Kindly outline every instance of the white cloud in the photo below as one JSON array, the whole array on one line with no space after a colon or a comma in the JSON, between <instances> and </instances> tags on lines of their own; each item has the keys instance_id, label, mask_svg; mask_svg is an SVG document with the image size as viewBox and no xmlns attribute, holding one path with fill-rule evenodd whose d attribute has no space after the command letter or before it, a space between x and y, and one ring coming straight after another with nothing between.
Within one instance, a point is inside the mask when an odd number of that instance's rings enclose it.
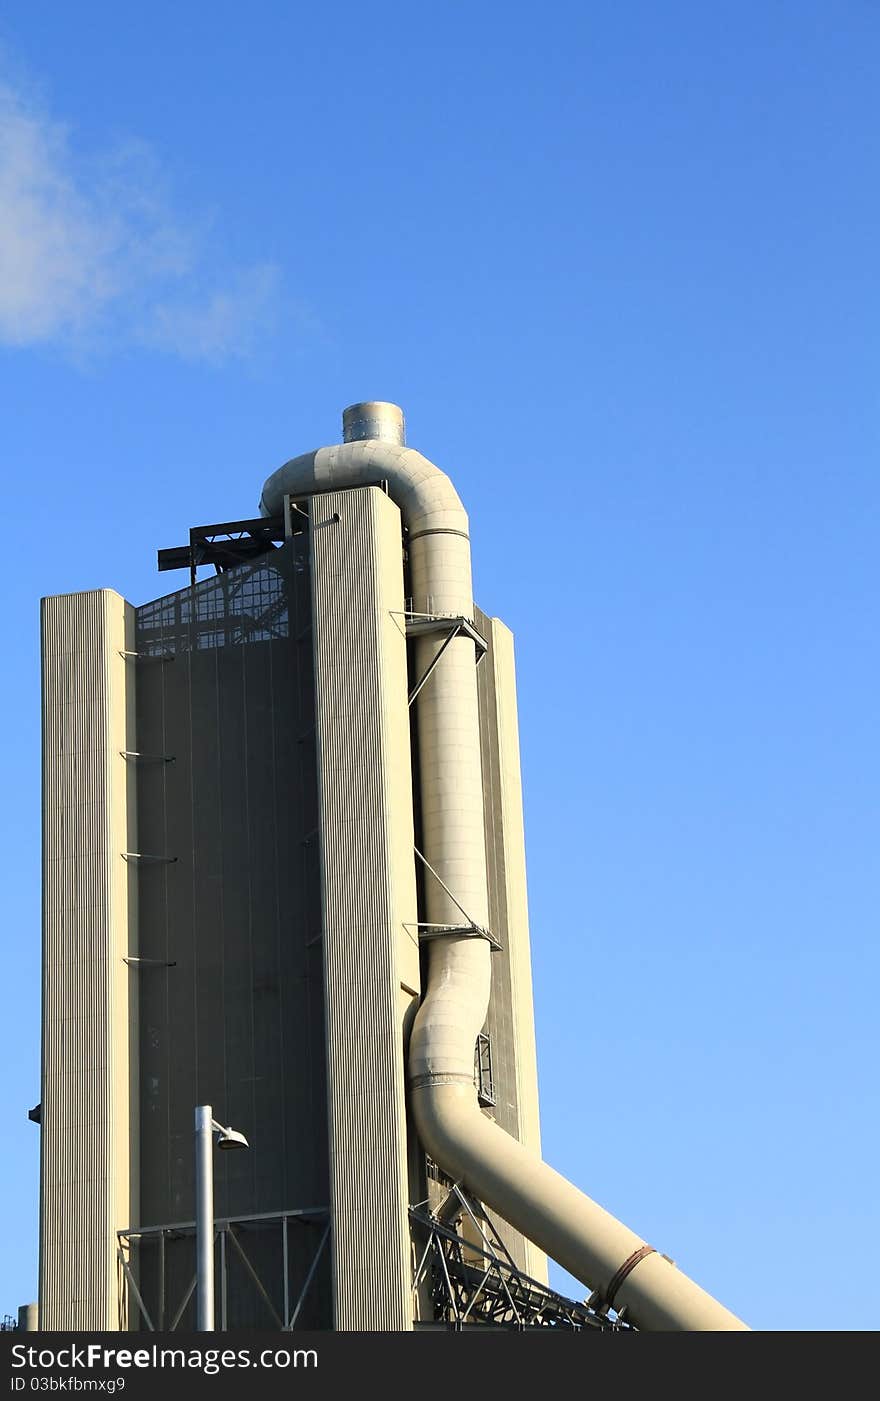
<instances>
[{"instance_id":1,"label":"white cloud","mask_svg":"<svg viewBox=\"0 0 880 1401\"><path fill-rule=\"evenodd\" d=\"M171 209L157 162L147 147L135 142L91 162L75 151L67 130L8 85L0 84L0 343L13 346L60 345L79 352L110 344L131 343L214 363L249 354L271 323L278 286L278 270L268 264L221 270L208 264L191 218L189 228Z\"/></svg>"},{"instance_id":2,"label":"white cloud","mask_svg":"<svg viewBox=\"0 0 880 1401\"><path fill-rule=\"evenodd\" d=\"M141 334L143 342L156 348L176 352L184 358L220 362L234 355L245 355L254 351L259 336L271 330L272 310L279 279L277 271L272 265L260 265L239 272L223 287L194 300L181 297L157 302L144 322Z\"/></svg>"}]
</instances>

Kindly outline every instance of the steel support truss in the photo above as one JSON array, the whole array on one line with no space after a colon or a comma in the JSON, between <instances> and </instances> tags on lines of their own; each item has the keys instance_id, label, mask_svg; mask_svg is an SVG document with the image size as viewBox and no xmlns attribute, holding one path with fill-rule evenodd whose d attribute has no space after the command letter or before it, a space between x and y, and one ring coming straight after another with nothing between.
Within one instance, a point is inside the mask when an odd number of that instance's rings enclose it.
<instances>
[{"instance_id":1,"label":"steel support truss","mask_svg":"<svg viewBox=\"0 0 880 1401\"><path fill-rule=\"evenodd\" d=\"M463 616L451 616L435 614L415 614L408 611L405 616L405 630L407 639L432 634L442 634L444 639L422 676L416 683L409 694L408 703L411 706L437 667L445 651L455 638L461 636L469 638L475 644L475 663L479 663L488 650L488 644L469 619Z\"/></svg>"},{"instance_id":2,"label":"steel support truss","mask_svg":"<svg viewBox=\"0 0 880 1401\"><path fill-rule=\"evenodd\" d=\"M539 1327L575 1331L593 1330L624 1331L629 1327L622 1319L603 1316L584 1302L571 1301L523 1273L515 1263L492 1224L457 1184L453 1186L441 1211L432 1213L421 1207L409 1208L417 1261L413 1286L414 1298L422 1286L427 1283L436 1323L457 1331L480 1325L504 1330L519 1331ZM449 1203L468 1216L480 1244L464 1238L442 1217L449 1217Z\"/></svg>"},{"instance_id":3,"label":"steel support truss","mask_svg":"<svg viewBox=\"0 0 880 1401\"><path fill-rule=\"evenodd\" d=\"M234 1253L263 1303L275 1327L282 1331L292 1331L296 1325L330 1238L330 1216L327 1208L310 1208L284 1212L215 1219L215 1243L219 1241L220 1264L218 1274L220 1292L219 1331L227 1331L228 1261ZM195 1236L195 1222L184 1222L141 1228L128 1228L117 1233L119 1323L120 1329L134 1327L136 1331L177 1331L195 1290L196 1276L192 1275L180 1299L166 1298L166 1241ZM283 1266L283 1280L280 1291L277 1282L263 1280L246 1251L241 1228L255 1227L279 1231ZM158 1296L151 1315L139 1288L132 1260L132 1246L156 1248L158 1255ZM313 1255L303 1278L294 1287L289 1268L289 1233L310 1225L315 1228Z\"/></svg>"}]
</instances>

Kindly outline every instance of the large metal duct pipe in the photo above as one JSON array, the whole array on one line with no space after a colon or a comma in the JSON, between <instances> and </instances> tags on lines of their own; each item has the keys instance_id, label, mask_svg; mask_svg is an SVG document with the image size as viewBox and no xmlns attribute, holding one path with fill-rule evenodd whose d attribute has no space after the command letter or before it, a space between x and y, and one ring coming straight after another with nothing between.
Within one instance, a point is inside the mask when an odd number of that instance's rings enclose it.
<instances>
[{"instance_id":1,"label":"large metal duct pipe","mask_svg":"<svg viewBox=\"0 0 880 1401\"><path fill-rule=\"evenodd\" d=\"M409 1058L410 1101L421 1141L438 1165L595 1292L643 1329L736 1330L746 1326L664 1257L481 1114L474 1084L474 1049L489 1007L491 946L479 932L488 921L479 723L474 643L461 634L449 643L417 701L423 854L436 876L426 876L426 920L462 931L430 940L426 990L412 1029ZM263 514L280 514L285 494L304 495L384 481L407 526L413 612L424 615L474 618L467 515L449 478L419 453L402 445L402 414L393 405L367 404L346 409L347 443L317 450L289 461L265 481L261 501ZM425 633L416 644L417 674L422 677L445 640L442 634ZM381 422L386 440L353 436Z\"/></svg>"}]
</instances>

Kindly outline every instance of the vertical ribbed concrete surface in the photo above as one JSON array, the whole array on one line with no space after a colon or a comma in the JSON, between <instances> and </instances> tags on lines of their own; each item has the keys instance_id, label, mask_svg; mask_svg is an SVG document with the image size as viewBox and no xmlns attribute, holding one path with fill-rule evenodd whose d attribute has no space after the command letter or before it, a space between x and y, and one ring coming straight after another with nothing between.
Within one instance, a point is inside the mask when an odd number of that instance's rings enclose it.
<instances>
[{"instance_id":1,"label":"vertical ribbed concrete surface","mask_svg":"<svg viewBox=\"0 0 880 1401\"><path fill-rule=\"evenodd\" d=\"M410 755L400 511L379 488L369 487L323 495L312 501L313 624L317 714L316 743L319 788L329 1105L334 1308L336 1330L408 1330L412 1325L402 1018L419 989Z\"/></svg>"},{"instance_id":2,"label":"vertical ribbed concrete surface","mask_svg":"<svg viewBox=\"0 0 880 1401\"><path fill-rule=\"evenodd\" d=\"M126 955L135 952L135 869L122 854L136 849L133 770L121 753L135 748L132 663L121 655L131 647L132 610L118 594L104 590L42 600L44 910L43 915L43 1031L39 1318L41 1330L113 1330L119 1327L116 1231L130 1225L137 1185L133 1171L137 1143L129 1108L135 1064L136 1031Z\"/></svg>"},{"instance_id":3,"label":"vertical ribbed concrete surface","mask_svg":"<svg viewBox=\"0 0 880 1401\"><path fill-rule=\"evenodd\" d=\"M492 1114L498 1124L539 1157L541 1151L538 1102L538 1087L525 857L525 850L513 635L504 623L475 608L475 624L490 646L477 670L484 800L490 927L503 947L492 955L492 980L487 1029L491 1038L492 1060L497 1102ZM547 1256L539 1247L497 1217L495 1225L516 1260L531 1277L547 1283Z\"/></svg>"}]
</instances>

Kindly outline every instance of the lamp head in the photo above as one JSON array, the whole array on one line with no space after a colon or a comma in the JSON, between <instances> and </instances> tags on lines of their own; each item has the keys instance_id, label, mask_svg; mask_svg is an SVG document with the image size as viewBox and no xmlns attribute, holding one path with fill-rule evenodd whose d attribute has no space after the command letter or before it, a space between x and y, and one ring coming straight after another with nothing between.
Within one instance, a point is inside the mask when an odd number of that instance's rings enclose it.
<instances>
[{"instance_id":1,"label":"lamp head","mask_svg":"<svg viewBox=\"0 0 880 1401\"><path fill-rule=\"evenodd\" d=\"M217 1147L224 1150L233 1149L246 1149L250 1146L244 1134L230 1127L225 1127L218 1125L214 1125L217 1136Z\"/></svg>"}]
</instances>

